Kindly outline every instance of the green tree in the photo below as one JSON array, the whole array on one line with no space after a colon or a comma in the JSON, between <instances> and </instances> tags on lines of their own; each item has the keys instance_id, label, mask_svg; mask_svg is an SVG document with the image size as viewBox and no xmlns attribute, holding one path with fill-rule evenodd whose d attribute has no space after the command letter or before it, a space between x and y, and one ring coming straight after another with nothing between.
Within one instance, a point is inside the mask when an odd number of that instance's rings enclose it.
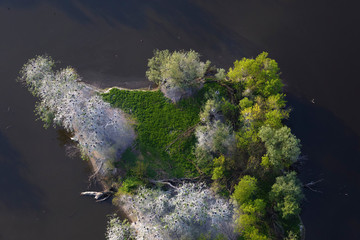
<instances>
[{"instance_id":1,"label":"green tree","mask_svg":"<svg viewBox=\"0 0 360 240\"><path fill-rule=\"evenodd\" d=\"M277 177L275 182L269 194L269 199L273 202L275 210L281 214L284 219L289 219L290 217L297 216L300 212L300 203L304 196L302 192L302 186L300 182L296 176L296 172L291 172L283 176Z\"/></svg>"},{"instance_id":2,"label":"green tree","mask_svg":"<svg viewBox=\"0 0 360 240\"><path fill-rule=\"evenodd\" d=\"M251 200L255 197L256 192L258 191L257 180L255 177L252 177L248 175L244 175L241 179L237 185L235 185L234 191L232 195L232 198L240 205L247 202Z\"/></svg>"},{"instance_id":3,"label":"green tree","mask_svg":"<svg viewBox=\"0 0 360 240\"><path fill-rule=\"evenodd\" d=\"M280 74L278 65L275 60L268 58L268 53L263 52L254 59L250 59L244 58L238 62L238 60L234 62L234 67L229 69L228 76L231 81L237 83L242 83L243 87L245 90L244 94L248 95L252 93L266 97L279 93L282 89L283 85L279 77Z\"/></svg>"},{"instance_id":4,"label":"green tree","mask_svg":"<svg viewBox=\"0 0 360 240\"><path fill-rule=\"evenodd\" d=\"M161 51L157 49L155 50L154 51L154 55L148 62L148 70L146 71L146 75L149 80L159 85L160 84L162 80L161 69L168 59L170 55L170 52L167 50L163 50Z\"/></svg>"},{"instance_id":5,"label":"green tree","mask_svg":"<svg viewBox=\"0 0 360 240\"><path fill-rule=\"evenodd\" d=\"M240 110L241 108L242 110L250 107L253 105L253 101L250 100L246 97L245 97L239 101Z\"/></svg>"},{"instance_id":6,"label":"green tree","mask_svg":"<svg viewBox=\"0 0 360 240\"><path fill-rule=\"evenodd\" d=\"M300 140L295 137L291 132L290 128L285 126L278 129L275 129L269 126L262 126L259 131L258 135L265 145L267 151L267 155L269 163L277 169L287 168L293 163L297 160L300 154Z\"/></svg>"},{"instance_id":7,"label":"green tree","mask_svg":"<svg viewBox=\"0 0 360 240\"><path fill-rule=\"evenodd\" d=\"M220 157L216 158L213 159L213 163L214 167L212 177L213 180L217 180L222 178L224 177L225 167L225 158L222 154Z\"/></svg>"},{"instance_id":8,"label":"green tree","mask_svg":"<svg viewBox=\"0 0 360 240\"><path fill-rule=\"evenodd\" d=\"M148 64L148 69L146 75L150 81L152 81L159 85L164 85L171 88L176 87L182 88L192 86L197 84L195 79L203 77L206 71L210 64L210 60L205 63L200 61L200 55L196 52L192 50L186 52L184 51L175 51L171 53L167 50L160 51L155 49L153 58L149 59Z\"/></svg>"},{"instance_id":9,"label":"green tree","mask_svg":"<svg viewBox=\"0 0 360 240\"><path fill-rule=\"evenodd\" d=\"M219 81L221 81L225 79L226 77L225 69L221 68L219 68L218 67L217 72L215 75L215 79Z\"/></svg>"}]
</instances>

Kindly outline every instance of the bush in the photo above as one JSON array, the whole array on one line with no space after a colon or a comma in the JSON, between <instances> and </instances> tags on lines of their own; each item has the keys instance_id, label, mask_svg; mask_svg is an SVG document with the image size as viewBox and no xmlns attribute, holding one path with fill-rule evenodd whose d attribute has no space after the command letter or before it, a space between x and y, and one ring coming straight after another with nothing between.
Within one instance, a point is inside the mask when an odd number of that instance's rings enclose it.
<instances>
[{"instance_id":1,"label":"bush","mask_svg":"<svg viewBox=\"0 0 360 240\"><path fill-rule=\"evenodd\" d=\"M131 193L135 191L136 189L144 184L144 182L139 179L135 177L128 177L121 183L121 187L118 190L119 193Z\"/></svg>"}]
</instances>

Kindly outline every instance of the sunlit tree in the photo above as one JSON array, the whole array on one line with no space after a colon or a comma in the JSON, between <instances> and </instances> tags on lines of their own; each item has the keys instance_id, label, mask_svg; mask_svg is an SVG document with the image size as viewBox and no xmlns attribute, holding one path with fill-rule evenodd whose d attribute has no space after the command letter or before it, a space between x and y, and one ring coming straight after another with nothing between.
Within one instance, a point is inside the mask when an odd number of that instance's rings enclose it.
<instances>
[{"instance_id":1,"label":"sunlit tree","mask_svg":"<svg viewBox=\"0 0 360 240\"><path fill-rule=\"evenodd\" d=\"M159 85L164 95L174 102L176 102L185 96L190 96L200 85L198 79L203 77L210 63L208 60L206 63L200 61L200 55L196 52L192 50L188 51L175 51L171 53L167 50L159 51L161 50L156 50L153 57L149 60L146 75L150 81L152 81Z\"/></svg>"},{"instance_id":2,"label":"sunlit tree","mask_svg":"<svg viewBox=\"0 0 360 240\"><path fill-rule=\"evenodd\" d=\"M230 68L228 74L229 80L233 82L242 84L244 91L243 95L250 96L252 93L266 97L277 94L282 90L283 85L279 77L280 73L279 72L280 70L275 60L268 58L268 53L263 52L254 59L243 58L242 60L234 62L234 67Z\"/></svg>"}]
</instances>

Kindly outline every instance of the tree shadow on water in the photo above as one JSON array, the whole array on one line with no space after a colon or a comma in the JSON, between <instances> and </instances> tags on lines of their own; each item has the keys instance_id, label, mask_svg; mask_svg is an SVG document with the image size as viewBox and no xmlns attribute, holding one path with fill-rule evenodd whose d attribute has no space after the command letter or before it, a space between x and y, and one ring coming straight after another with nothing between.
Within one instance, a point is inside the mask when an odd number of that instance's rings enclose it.
<instances>
[{"instance_id":1,"label":"tree shadow on water","mask_svg":"<svg viewBox=\"0 0 360 240\"><path fill-rule=\"evenodd\" d=\"M1 191L0 198L0 204L2 204L7 208L14 210L40 210L42 205L41 200L41 193L39 189L26 180L23 176L22 172L26 169L26 165L20 160L21 158L18 152L11 145L6 137L0 131L0 187Z\"/></svg>"}]
</instances>

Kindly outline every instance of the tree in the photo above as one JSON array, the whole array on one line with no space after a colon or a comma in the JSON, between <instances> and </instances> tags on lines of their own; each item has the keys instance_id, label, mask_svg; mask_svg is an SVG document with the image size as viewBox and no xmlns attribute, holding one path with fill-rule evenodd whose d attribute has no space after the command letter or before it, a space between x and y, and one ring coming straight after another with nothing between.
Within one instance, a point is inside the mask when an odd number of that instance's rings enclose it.
<instances>
[{"instance_id":1,"label":"tree","mask_svg":"<svg viewBox=\"0 0 360 240\"><path fill-rule=\"evenodd\" d=\"M202 78L210 64L210 60L205 63L200 61L200 55L196 52L192 50L187 52L183 51L175 51L171 53L167 50L160 51L156 50L153 58L149 59L148 66L149 68L146 73L149 80L154 82L160 86L163 93L174 102L176 102L183 97L191 95L199 85L198 78Z\"/></svg>"},{"instance_id":2,"label":"tree","mask_svg":"<svg viewBox=\"0 0 360 240\"><path fill-rule=\"evenodd\" d=\"M132 196L122 196L122 200L128 203L128 207L132 210L136 217L136 221L131 226L136 233L136 239L162 240L173 239L197 239L206 235L210 239L217 239L217 237L222 236L226 239L237 239L237 235L234 231L233 219L233 207L230 202L217 196L203 184L195 184L189 183L173 189L173 191L162 191L158 189L149 189L142 187L138 190L137 194Z\"/></svg>"},{"instance_id":3,"label":"tree","mask_svg":"<svg viewBox=\"0 0 360 240\"><path fill-rule=\"evenodd\" d=\"M252 177L248 175L244 175L241 179L237 185L235 185L234 191L232 195L232 198L240 205L241 205L253 199L258 191L257 180L255 177Z\"/></svg>"},{"instance_id":4,"label":"tree","mask_svg":"<svg viewBox=\"0 0 360 240\"><path fill-rule=\"evenodd\" d=\"M170 55L170 52L167 50L160 51L158 49L154 51L154 55L148 62L148 70L146 71L146 75L149 80L159 85L162 81L161 69L168 59Z\"/></svg>"},{"instance_id":5,"label":"tree","mask_svg":"<svg viewBox=\"0 0 360 240\"><path fill-rule=\"evenodd\" d=\"M78 143L82 154L93 158L100 171L96 171L101 175L105 174L109 166L103 163L109 160L113 160L130 146L135 138L135 133L126 116L121 110L113 108L98 95L94 88L81 82L79 76L73 68L69 67L60 70L56 72L53 71L54 61L49 57L39 56L33 59L31 58L21 71L21 79L26 85L31 93L38 97L39 101L36 107L36 112L40 119L44 121L46 126L53 124L61 126L74 134L72 139Z\"/></svg>"},{"instance_id":6,"label":"tree","mask_svg":"<svg viewBox=\"0 0 360 240\"><path fill-rule=\"evenodd\" d=\"M291 172L283 176L277 177L275 182L269 194L269 199L273 202L275 210L280 213L281 217L285 219L289 219L291 217L297 216L300 212L300 203L304 196L302 190L301 184L297 177L295 172Z\"/></svg>"},{"instance_id":7,"label":"tree","mask_svg":"<svg viewBox=\"0 0 360 240\"><path fill-rule=\"evenodd\" d=\"M218 68L217 71L216 75L215 73L215 78L217 81L221 81L225 79L226 77L225 69L221 68Z\"/></svg>"},{"instance_id":8,"label":"tree","mask_svg":"<svg viewBox=\"0 0 360 240\"><path fill-rule=\"evenodd\" d=\"M207 167L212 159L213 157L217 157L221 155L228 155L232 153L235 145L235 136L232 130L231 126L225 124L218 120L207 123L206 125L198 126L196 129L195 135L197 139L197 142L195 148L195 154L197 158L197 161L200 167Z\"/></svg>"},{"instance_id":9,"label":"tree","mask_svg":"<svg viewBox=\"0 0 360 240\"><path fill-rule=\"evenodd\" d=\"M235 221L237 231L242 234L245 239L268 239L267 236L259 229L266 229L266 223L264 223L263 218L266 212L266 202L262 199L256 198L259 192L259 189L257 185L257 179L248 175L244 175L239 182L235 187L235 189L232 195L232 199L236 201L239 206L238 212L238 216Z\"/></svg>"},{"instance_id":10,"label":"tree","mask_svg":"<svg viewBox=\"0 0 360 240\"><path fill-rule=\"evenodd\" d=\"M279 77L279 69L278 65L275 60L268 58L268 53L263 52L254 59L250 59L244 58L238 62L238 60L234 62L234 67L229 69L228 76L231 81L237 83L241 83L245 90L244 94L248 95L252 93L266 97L277 94L281 91L283 85Z\"/></svg>"},{"instance_id":11,"label":"tree","mask_svg":"<svg viewBox=\"0 0 360 240\"><path fill-rule=\"evenodd\" d=\"M202 111L200 112L199 116L201 121L205 123L208 123L213 121L220 120L221 114L220 110L221 108L221 103L216 99L208 99L205 104Z\"/></svg>"},{"instance_id":12,"label":"tree","mask_svg":"<svg viewBox=\"0 0 360 240\"><path fill-rule=\"evenodd\" d=\"M266 156L270 164L276 169L280 170L284 168L287 168L293 163L297 160L300 154L300 140L295 137L291 132L290 128L285 126L278 129L275 129L269 126L262 126L259 131L258 135L265 144L267 152Z\"/></svg>"},{"instance_id":13,"label":"tree","mask_svg":"<svg viewBox=\"0 0 360 240\"><path fill-rule=\"evenodd\" d=\"M213 159L213 163L214 167L212 176L212 180L218 180L224 177L225 167L225 158L222 154L220 157L216 158Z\"/></svg>"},{"instance_id":14,"label":"tree","mask_svg":"<svg viewBox=\"0 0 360 240\"><path fill-rule=\"evenodd\" d=\"M133 230L130 225L126 220L122 221L118 218L118 217L114 216L109 219L106 234L106 240L135 240L135 235Z\"/></svg>"}]
</instances>

